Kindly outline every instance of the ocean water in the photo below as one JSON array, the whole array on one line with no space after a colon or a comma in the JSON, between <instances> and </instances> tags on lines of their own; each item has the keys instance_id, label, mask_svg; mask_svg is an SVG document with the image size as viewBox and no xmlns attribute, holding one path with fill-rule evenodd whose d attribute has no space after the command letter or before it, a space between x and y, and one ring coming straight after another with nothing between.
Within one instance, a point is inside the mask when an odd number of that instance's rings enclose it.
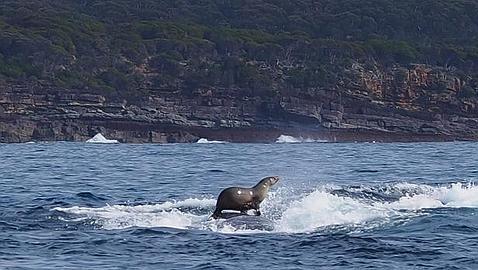
<instances>
[{"instance_id":1,"label":"ocean water","mask_svg":"<svg viewBox=\"0 0 478 270\"><path fill-rule=\"evenodd\" d=\"M209 143L205 140L198 144L96 144L59 142L51 143L0 144L0 269L319 269L478 269L478 164L478 144L469 142L429 143L317 143L307 140L292 140L297 143L252 144ZM239 217L227 220L207 220L213 211L217 195L223 188L231 186L253 186L261 177L277 174L281 179L261 205L262 217Z\"/></svg>"}]
</instances>

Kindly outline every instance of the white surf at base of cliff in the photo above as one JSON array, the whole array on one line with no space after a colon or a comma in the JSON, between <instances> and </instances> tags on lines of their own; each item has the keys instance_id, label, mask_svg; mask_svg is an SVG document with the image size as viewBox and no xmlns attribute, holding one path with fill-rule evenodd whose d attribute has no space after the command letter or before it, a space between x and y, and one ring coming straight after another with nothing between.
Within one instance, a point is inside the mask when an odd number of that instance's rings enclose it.
<instances>
[{"instance_id":1,"label":"white surf at base of cliff","mask_svg":"<svg viewBox=\"0 0 478 270\"><path fill-rule=\"evenodd\" d=\"M329 142L326 140L320 140L310 138L296 137L291 136L287 135L280 135L276 140L275 142L278 143L320 143Z\"/></svg>"},{"instance_id":2,"label":"white surf at base of cliff","mask_svg":"<svg viewBox=\"0 0 478 270\"><path fill-rule=\"evenodd\" d=\"M89 143L109 144L119 143L118 140L114 140L106 139L100 132L93 137L92 138L87 140L86 142Z\"/></svg>"}]
</instances>

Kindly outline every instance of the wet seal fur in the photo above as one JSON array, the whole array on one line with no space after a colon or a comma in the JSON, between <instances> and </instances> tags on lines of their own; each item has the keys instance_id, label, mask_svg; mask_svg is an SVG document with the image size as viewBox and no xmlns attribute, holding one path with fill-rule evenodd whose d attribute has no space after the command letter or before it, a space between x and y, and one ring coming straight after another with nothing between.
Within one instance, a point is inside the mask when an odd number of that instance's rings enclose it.
<instances>
[{"instance_id":1,"label":"wet seal fur","mask_svg":"<svg viewBox=\"0 0 478 270\"><path fill-rule=\"evenodd\" d=\"M259 208L261 202L265 199L270 188L279 181L278 175L264 178L252 188L230 187L223 190L218 197L215 210L211 217L212 219L227 218L229 214L222 213L223 210L233 210L240 211L242 215L246 215L248 210L255 209L255 215L257 216L261 215ZM237 214L233 216L239 215Z\"/></svg>"}]
</instances>

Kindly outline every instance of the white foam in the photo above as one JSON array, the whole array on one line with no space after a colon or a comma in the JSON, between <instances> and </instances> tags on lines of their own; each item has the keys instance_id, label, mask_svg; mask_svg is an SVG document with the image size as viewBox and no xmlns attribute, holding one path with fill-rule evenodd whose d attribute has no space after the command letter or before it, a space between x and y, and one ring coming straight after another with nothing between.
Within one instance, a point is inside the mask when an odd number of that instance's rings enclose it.
<instances>
[{"instance_id":1,"label":"white foam","mask_svg":"<svg viewBox=\"0 0 478 270\"><path fill-rule=\"evenodd\" d=\"M404 184L396 185L406 191L413 191L412 195L407 194L401 197L396 202L377 202L367 203L358 199L334 195L321 190L316 191L292 203L283 213L277 224L276 230L282 232L309 232L321 227L336 225L354 225L374 221L381 223L395 217L402 218L404 214L403 210L413 211L407 213L411 217L416 216L417 212L425 209L457 207L465 207L478 208L478 187L472 184L464 185L461 183L455 183L450 186L434 187L426 185Z\"/></svg>"},{"instance_id":2,"label":"white foam","mask_svg":"<svg viewBox=\"0 0 478 270\"><path fill-rule=\"evenodd\" d=\"M105 211L120 211L125 212L148 213L154 213L159 211L170 210L174 208L192 207L199 208L206 208L214 205L217 200L211 199L204 199L191 198L181 201L176 201L166 202L159 204L151 204L131 206L125 205L108 205L104 207L98 208L80 207L76 206L68 208L55 207L54 210L72 213L75 214L90 214L90 211L96 211L100 212Z\"/></svg>"},{"instance_id":3,"label":"white foam","mask_svg":"<svg viewBox=\"0 0 478 270\"><path fill-rule=\"evenodd\" d=\"M186 229L201 220L207 218L207 215L197 215L183 211L179 208L209 208L214 205L216 201L211 199L200 199L193 198L182 201L167 202L160 204L131 206L123 205L108 205L104 207L95 208L87 207L80 207L76 206L65 208L57 207L52 210L60 211L82 217L84 219L93 219L95 223L105 229L122 229L132 227L166 227ZM71 221L76 221L76 218Z\"/></svg>"},{"instance_id":4,"label":"white foam","mask_svg":"<svg viewBox=\"0 0 478 270\"><path fill-rule=\"evenodd\" d=\"M342 196L328 192L327 184L312 192L306 193L298 192L291 188L284 188L273 190L261 205L261 210L266 221L271 221L261 228L261 223L233 223L223 220L207 220L214 209L216 199L192 198L179 201L170 201L158 204L149 204L132 206L124 205L109 205L97 208L75 206L66 208L55 207L54 210L73 215L67 219L71 221L89 220L105 229L121 229L131 227L165 227L206 230L224 233L301 233L336 227L344 228L350 231L357 231L369 229L399 220L406 220L429 213L423 210L436 208L459 207L467 207L478 208L478 187L472 184L457 183L445 186L416 185L403 183L391 187L399 190L399 194L404 194L395 201L390 202L376 201L369 199Z\"/></svg>"},{"instance_id":5,"label":"white foam","mask_svg":"<svg viewBox=\"0 0 478 270\"><path fill-rule=\"evenodd\" d=\"M115 143L119 143L118 140L114 140L106 139L100 132L93 137L92 138L87 140L86 142L89 143L99 143L108 144Z\"/></svg>"},{"instance_id":6,"label":"white foam","mask_svg":"<svg viewBox=\"0 0 478 270\"><path fill-rule=\"evenodd\" d=\"M384 218L389 216L393 213L390 211L384 211L380 208L372 205L368 205L355 199L345 197L341 197L327 193L324 191L315 191L304 198L292 204L283 214L278 223L277 230L283 232L309 232L321 227L333 225L342 225L362 223L368 221L379 218Z\"/></svg>"},{"instance_id":7,"label":"white foam","mask_svg":"<svg viewBox=\"0 0 478 270\"><path fill-rule=\"evenodd\" d=\"M276 143L306 143L323 142L327 142L327 140L315 140L310 138L296 137L291 136L287 135L281 135L276 139Z\"/></svg>"},{"instance_id":8,"label":"white foam","mask_svg":"<svg viewBox=\"0 0 478 270\"><path fill-rule=\"evenodd\" d=\"M414 196L406 196L399 199L398 201L388 204L388 208L400 210L418 210L423 209L434 208L445 207L438 199L433 198L428 195L423 194L419 194Z\"/></svg>"},{"instance_id":9,"label":"white foam","mask_svg":"<svg viewBox=\"0 0 478 270\"><path fill-rule=\"evenodd\" d=\"M461 183L455 183L448 187L444 187L436 188L431 195L433 198L437 198L444 206L449 207L467 207L474 208L478 207L478 186L470 183L465 185Z\"/></svg>"},{"instance_id":10,"label":"white foam","mask_svg":"<svg viewBox=\"0 0 478 270\"><path fill-rule=\"evenodd\" d=\"M202 144L215 144L228 143L224 141L210 140L209 140L205 138L200 138L197 142L197 143Z\"/></svg>"}]
</instances>

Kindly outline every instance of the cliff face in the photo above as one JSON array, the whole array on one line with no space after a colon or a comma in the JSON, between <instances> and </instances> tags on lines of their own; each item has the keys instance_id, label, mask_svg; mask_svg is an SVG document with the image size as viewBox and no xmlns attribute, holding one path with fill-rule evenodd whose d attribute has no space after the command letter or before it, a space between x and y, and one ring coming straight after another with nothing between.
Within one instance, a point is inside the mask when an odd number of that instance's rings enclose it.
<instances>
[{"instance_id":1,"label":"cliff face","mask_svg":"<svg viewBox=\"0 0 478 270\"><path fill-rule=\"evenodd\" d=\"M87 0L83 1L5 0L0 3L0 142L19 142L35 140L85 140L100 132L109 138L127 142L191 142L203 137L233 141L272 141L282 133L338 141L359 141L364 140L387 141L478 139L478 133L478 28L477 3L465 0L416 1L412 0L351 0L283 1L279 0L227 1Z\"/></svg>"},{"instance_id":2,"label":"cliff face","mask_svg":"<svg viewBox=\"0 0 478 270\"><path fill-rule=\"evenodd\" d=\"M86 140L101 131L106 137L126 142L193 142L202 137L232 141L272 141L281 134L286 134L337 141L361 141L366 140L389 141L442 140L463 139L478 140L478 103L476 99L461 99L457 98L469 82L463 81L447 71L419 65L408 68L398 68L366 70L361 64L354 63L344 74L343 78L335 88L309 88L305 89L279 88L275 93L255 91L248 89L211 87L199 88L187 95L180 91L159 92L134 100L112 98L107 96L70 90L40 83L20 84L3 83L0 88L0 137L2 142L20 142L36 140Z\"/></svg>"}]
</instances>

